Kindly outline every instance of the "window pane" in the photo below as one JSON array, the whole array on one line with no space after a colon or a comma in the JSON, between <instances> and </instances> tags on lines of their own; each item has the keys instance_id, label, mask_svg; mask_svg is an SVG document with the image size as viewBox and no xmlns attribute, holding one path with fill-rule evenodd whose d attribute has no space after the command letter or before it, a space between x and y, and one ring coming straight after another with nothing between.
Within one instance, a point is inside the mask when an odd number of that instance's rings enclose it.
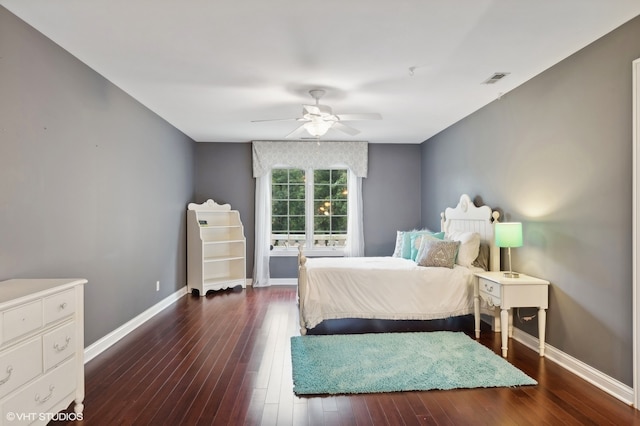
<instances>
[{"instance_id":1,"label":"window pane","mask_svg":"<svg viewBox=\"0 0 640 426\"><path fill-rule=\"evenodd\" d=\"M328 216L317 216L315 217L314 218L314 234L318 235L319 234L325 234L330 233L330 220Z\"/></svg>"},{"instance_id":2,"label":"window pane","mask_svg":"<svg viewBox=\"0 0 640 426\"><path fill-rule=\"evenodd\" d=\"M338 184L332 186L331 191L332 197L335 199L342 199L346 200L348 192L346 186L347 185Z\"/></svg>"},{"instance_id":3,"label":"window pane","mask_svg":"<svg viewBox=\"0 0 640 426\"><path fill-rule=\"evenodd\" d=\"M314 170L314 183L317 184L321 183L328 184L330 183L330 180L331 170Z\"/></svg>"},{"instance_id":4,"label":"window pane","mask_svg":"<svg viewBox=\"0 0 640 426\"><path fill-rule=\"evenodd\" d=\"M272 218L272 233L279 233L286 232L288 229L288 219L285 217L279 216L275 216L273 217Z\"/></svg>"},{"instance_id":5,"label":"window pane","mask_svg":"<svg viewBox=\"0 0 640 426\"><path fill-rule=\"evenodd\" d=\"M285 217L288 213L288 202L286 201L273 201L272 204L272 215L274 216L285 215Z\"/></svg>"},{"instance_id":6,"label":"window pane","mask_svg":"<svg viewBox=\"0 0 640 426\"><path fill-rule=\"evenodd\" d=\"M286 200L288 197L288 185L273 185L272 188L272 199L275 200Z\"/></svg>"},{"instance_id":7,"label":"window pane","mask_svg":"<svg viewBox=\"0 0 640 426\"><path fill-rule=\"evenodd\" d=\"M275 183L286 183L288 180L288 170L286 169L276 169L272 170L272 182Z\"/></svg>"},{"instance_id":8,"label":"window pane","mask_svg":"<svg viewBox=\"0 0 640 426\"><path fill-rule=\"evenodd\" d=\"M304 185L300 185L296 184L297 185L291 185L289 188L289 195L290 199L303 200L305 199L305 189Z\"/></svg>"},{"instance_id":9,"label":"window pane","mask_svg":"<svg viewBox=\"0 0 640 426\"><path fill-rule=\"evenodd\" d=\"M290 225L290 233L304 234L305 228L305 220L304 216L291 216L289 221Z\"/></svg>"},{"instance_id":10,"label":"window pane","mask_svg":"<svg viewBox=\"0 0 640 426\"><path fill-rule=\"evenodd\" d=\"M304 216L305 214L305 204L304 200L300 201L290 201L289 204L289 214L292 215L297 215Z\"/></svg>"},{"instance_id":11,"label":"window pane","mask_svg":"<svg viewBox=\"0 0 640 426\"><path fill-rule=\"evenodd\" d=\"M305 182L304 175L304 170L298 169L289 169L289 182L292 183L303 183Z\"/></svg>"},{"instance_id":12,"label":"window pane","mask_svg":"<svg viewBox=\"0 0 640 426\"><path fill-rule=\"evenodd\" d=\"M346 234L347 230L347 217L343 216L335 216L330 219L332 220L331 221L332 233L337 234Z\"/></svg>"},{"instance_id":13,"label":"window pane","mask_svg":"<svg viewBox=\"0 0 640 426\"><path fill-rule=\"evenodd\" d=\"M328 201L321 200L318 200L314 201L314 215L320 216L323 215L327 215L331 214L331 203Z\"/></svg>"},{"instance_id":14,"label":"window pane","mask_svg":"<svg viewBox=\"0 0 640 426\"><path fill-rule=\"evenodd\" d=\"M330 197L330 187L327 185L321 185L315 184L314 187L314 198L317 200L322 200L329 199Z\"/></svg>"},{"instance_id":15,"label":"window pane","mask_svg":"<svg viewBox=\"0 0 640 426\"><path fill-rule=\"evenodd\" d=\"M334 215L347 215L347 202L345 201L333 201L332 205L331 206L331 213Z\"/></svg>"},{"instance_id":16,"label":"window pane","mask_svg":"<svg viewBox=\"0 0 640 426\"><path fill-rule=\"evenodd\" d=\"M347 171L345 170L332 170L331 177L331 183L334 184L342 184L346 185L347 181Z\"/></svg>"}]
</instances>

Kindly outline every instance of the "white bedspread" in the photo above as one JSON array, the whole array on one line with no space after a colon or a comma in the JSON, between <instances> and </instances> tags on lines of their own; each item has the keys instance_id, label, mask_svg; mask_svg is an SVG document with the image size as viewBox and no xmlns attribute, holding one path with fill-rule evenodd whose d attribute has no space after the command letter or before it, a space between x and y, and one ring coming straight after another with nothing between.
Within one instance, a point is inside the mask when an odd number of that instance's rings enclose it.
<instances>
[{"instance_id":1,"label":"white bedspread","mask_svg":"<svg viewBox=\"0 0 640 426\"><path fill-rule=\"evenodd\" d=\"M478 268L471 269L457 265L453 269L429 267L421 267L411 260L391 257L364 257L348 258L308 258L305 265L306 273L306 280L301 280L300 292L301 324L303 328L312 328L324 320L345 318L398 319L415 319L424 320L445 318L473 313L473 294L474 272L482 270Z\"/></svg>"}]
</instances>

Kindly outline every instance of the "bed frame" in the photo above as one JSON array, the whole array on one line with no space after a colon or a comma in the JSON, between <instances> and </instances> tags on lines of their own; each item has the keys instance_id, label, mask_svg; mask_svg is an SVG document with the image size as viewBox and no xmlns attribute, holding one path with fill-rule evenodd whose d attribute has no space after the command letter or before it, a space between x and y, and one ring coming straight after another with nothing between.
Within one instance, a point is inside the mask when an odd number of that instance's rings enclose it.
<instances>
[{"instance_id":1,"label":"bed frame","mask_svg":"<svg viewBox=\"0 0 640 426\"><path fill-rule=\"evenodd\" d=\"M495 245L494 230L494 226L498 221L500 213L492 210L489 206L476 207L470 198L467 194L462 194L456 208L446 208L441 215L441 231L448 232L456 231L477 232L481 238L481 242L488 244L489 248L489 271L500 271L500 248Z\"/></svg>"},{"instance_id":2,"label":"bed frame","mask_svg":"<svg viewBox=\"0 0 640 426\"><path fill-rule=\"evenodd\" d=\"M498 221L500 214L487 206L476 207L471 199L466 193L460 196L458 204L455 208L446 208L441 215L441 231L448 232L457 231L476 232L480 235L482 243L489 244L489 271L500 271L500 248L495 245L494 226ZM303 252L303 247L300 245L298 257L298 294L306 294L307 288L306 257ZM500 319L490 311L482 310L484 314L489 314L489 318L485 319L496 332L500 332ZM302 298L298 298L300 316L301 320L301 333L305 334L306 330L302 322L303 303Z\"/></svg>"}]
</instances>

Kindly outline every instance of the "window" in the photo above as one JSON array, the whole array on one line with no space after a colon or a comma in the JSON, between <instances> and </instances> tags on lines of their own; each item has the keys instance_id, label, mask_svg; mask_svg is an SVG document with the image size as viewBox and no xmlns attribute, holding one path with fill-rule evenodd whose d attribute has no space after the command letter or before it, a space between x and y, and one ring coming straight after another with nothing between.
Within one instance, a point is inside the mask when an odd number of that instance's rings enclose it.
<instances>
[{"instance_id":1,"label":"window","mask_svg":"<svg viewBox=\"0 0 640 426\"><path fill-rule=\"evenodd\" d=\"M305 174L304 170L298 169L273 169L272 174L272 239L271 243L274 247L293 247L305 241L305 216L306 212L305 199Z\"/></svg>"},{"instance_id":2,"label":"window","mask_svg":"<svg viewBox=\"0 0 640 426\"><path fill-rule=\"evenodd\" d=\"M303 244L308 250L321 250L343 251L347 234L348 201L347 180L347 169L286 169L272 169L272 204L271 243L276 251L285 251Z\"/></svg>"}]
</instances>

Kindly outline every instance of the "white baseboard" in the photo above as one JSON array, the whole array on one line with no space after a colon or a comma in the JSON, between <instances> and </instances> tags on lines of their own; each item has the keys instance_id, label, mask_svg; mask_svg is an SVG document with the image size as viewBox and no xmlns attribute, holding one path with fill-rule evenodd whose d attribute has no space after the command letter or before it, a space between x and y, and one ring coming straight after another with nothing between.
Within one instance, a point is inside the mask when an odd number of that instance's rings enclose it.
<instances>
[{"instance_id":1,"label":"white baseboard","mask_svg":"<svg viewBox=\"0 0 640 426\"><path fill-rule=\"evenodd\" d=\"M297 284L297 278L270 278L269 281L269 285L289 285L296 286Z\"/></svg>"},{"instance_id":2,"label":"white baseboard","mask_svg":"<svg viewBox=\"0 0 640 426\"><path fill-rule=\"evenodd\" d=\"M86 363L97 356L120 340L135 329L150 319L164 309L182 297L187 293L187 287L183 286L182 288L148 309L110 333L85 348L84 353L84 362Z\"/></svg>"},{"instance_id":3,"label":"white baseboard","mask_svg":"<svg viewBox=\"0 0 640 426\"><path fill-rule=\"evenodd\" d=\"M632 388L573 357L545 343L545 357L597 387L623 402L633 406L634 397L634 393ZM521 330L514 327L513 332L513 338L522 344L537 352L539 347L539 340L535 337Z\"/></svg>"}]
</instances>

